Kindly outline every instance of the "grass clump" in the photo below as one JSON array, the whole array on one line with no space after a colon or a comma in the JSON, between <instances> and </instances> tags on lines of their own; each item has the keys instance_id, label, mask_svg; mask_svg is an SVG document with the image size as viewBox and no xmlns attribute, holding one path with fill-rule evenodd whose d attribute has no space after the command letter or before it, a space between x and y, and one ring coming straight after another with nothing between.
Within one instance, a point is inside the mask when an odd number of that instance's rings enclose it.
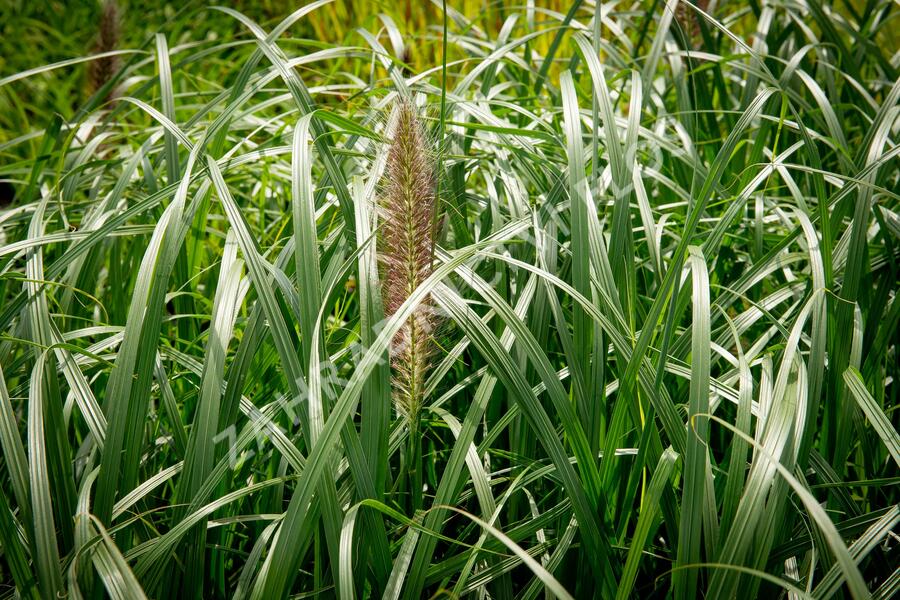
<instances>
[{"instance_id":1,"label":"grass clump","mask_svg":"<svg viewBox=\"0 0 900 600\"><path fill-rule=\"evenodd\" d=\"M33 5L6 8L0 78L0 505L0 597L421 598L890 598L897 595L898 369L900 218L896 138L900 116L895 3L552 2L393 6L351 1L311 3L288 13L269 2L246 12L191 3L177 10L122 1L72 8L65 22ZM53 35L59 44L23 44Z\"/></svg>"}]
</instances>

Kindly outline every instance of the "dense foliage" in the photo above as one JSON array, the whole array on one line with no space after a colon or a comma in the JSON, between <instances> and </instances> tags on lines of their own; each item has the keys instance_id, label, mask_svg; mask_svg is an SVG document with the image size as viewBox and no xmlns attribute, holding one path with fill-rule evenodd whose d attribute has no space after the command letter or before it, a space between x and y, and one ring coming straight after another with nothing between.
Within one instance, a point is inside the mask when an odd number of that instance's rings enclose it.
<instances>
[{"instance_id":1,"label":"dense foliage","mask_svg":"<svg viewBox=\"0 0 900 600\"><path fill-rule=\"evenodd\" d=\"M251 12L192 4L181 7L105 2L47 11L11 1L4 10L0 91L0 597L283 597L700 598L893 598L898 592L898 329L900 57L897 4L891 0L813 1L472 2L390 3L321 0L293 10L268 1Z\"/></svg>"}]
</instances>

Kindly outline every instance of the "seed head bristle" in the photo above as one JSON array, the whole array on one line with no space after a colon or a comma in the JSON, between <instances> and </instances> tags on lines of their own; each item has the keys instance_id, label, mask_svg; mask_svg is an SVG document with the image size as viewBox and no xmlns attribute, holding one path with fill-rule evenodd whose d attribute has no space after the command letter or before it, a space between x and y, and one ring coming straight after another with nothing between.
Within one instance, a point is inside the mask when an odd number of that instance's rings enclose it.
<instances>
[{"instance_id":1,"label":"seed head bristle","mask_svg":"<svg viewBox=\"0 0 900 600\"><path fill-rule=\"evenodd\" d=\"M385 313L390 317L433 271L432 262L436 203L434 166L424 131L411 104L405 103L397 108L394 136L389 149L381 207L383 214L381 241L382 245L381 258L384 270L383 289ZM426 298L395 336L392 346L392 378L396 405L399 412L411 417L416 415L421 403L424 381L433 351L433 332L435 319L430 299Z\"/></svg>"},{"instance_id":2,"label":"seed head bristle","mask_svg":"<svg viewBox=\"0 0 900 600\"><path fill-rule=\"evenodd\" d=\"M92 50L93 54L100 54L116 50L120 44L121 21L121 14L116 0L103 0L99 17L97 33ZM120 56L108 56L90 61L88 68L88 80L91 94L95 93L111 80L121 67ZM112 100L114 95L112 89L104 100Z\"/></svg>"},{"instance_id":3,"label":"seed head bristle","mask_svg":"<svg viewBox=\"0 0 900 600\"><path fill-rule=\"evenodd\" d=\"M690 7L684 2L679 2L675 15L684 33L689 44L693 45L694 41L700 36L700 19L702 18L694 9ZM705 12L709 6L709 0L693 0L693 5Z\"/></svg>"}]
</instances>

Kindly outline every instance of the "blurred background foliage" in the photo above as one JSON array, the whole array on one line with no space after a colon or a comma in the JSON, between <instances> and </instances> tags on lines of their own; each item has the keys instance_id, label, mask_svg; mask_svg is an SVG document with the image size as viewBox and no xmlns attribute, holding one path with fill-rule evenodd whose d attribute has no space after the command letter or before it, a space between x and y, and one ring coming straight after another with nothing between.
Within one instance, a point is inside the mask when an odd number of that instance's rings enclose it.
<instances>
[{"instance_id":1,"label":"blurred background foliage","mask_svg":"<svg viewBox=\"0 0 900 600\"><path fill-rule=\"evenodd\" d=\"M324 48L340 45L365 45L357 30L380 31L379 37L387 45L388 27L397 26L407 52L402 56L412 72L419 73L441 64L442 13L440 0L337 0L311 14L283 36L283 42L311 45L313 39ZM95 42L101 2L91 0L1 0L0 5L0 78L88 53ZM159 2L151 0L120 0L122 48L152 51L152 35L164 29L173 49L182 44L218 44L230 39L252 47L251 36L224 13L208 8L218 3L192 0L184 2ZM0 88L0 145L46 123L32 123L36 115L59 114L68 121L92 93L86 83L87 62L55 70ZM511 35L545 29L532 43L533 51L544 56L556 37L560 20L587 7L583 0L449 0L448 13L461 15L474 31L456 30L459 35L469 34L488 42L497 38L507 17L525 7L527 18L518 20ZM224 1L268 29L303 3L285 0ZM729 22L730 30L749 38L761 9L761 1L740 2L725 0L715 4L716 13L735 13L735 4L741 5L743 16ZM900 39L900 27L880 26L873 36L858 39L857 53L865 52L869 47L896 48ZM865 22L870 3L864 0L840 1L831 7L851 23ZM660 0L644 0L646 14L655 14L665 3ZM560 42L556 56L564 60L572 55L572 45ZM449 45L448 61L464 58L457 47ZM363 61L350 60L343 66L349 69L364 69ZM560 59L549 75L554 79L567 62ZM696 24L684 22L692 17L682 14L681 18L686 28L696 28ZM223 63L222 70L233 78L235 71ZM206 71L205 76L214 81L218 73ZM622 8L617 2L608 2L609 9ZM648 30L627 33L646 37ZM639 13L640 3L635 3L632 10ZM818 34L816 22L809 25ZM897 11L890 17L896 20L900 15ZM696 4L702 7L708 0Z\"/></svg>"}]
</instances>

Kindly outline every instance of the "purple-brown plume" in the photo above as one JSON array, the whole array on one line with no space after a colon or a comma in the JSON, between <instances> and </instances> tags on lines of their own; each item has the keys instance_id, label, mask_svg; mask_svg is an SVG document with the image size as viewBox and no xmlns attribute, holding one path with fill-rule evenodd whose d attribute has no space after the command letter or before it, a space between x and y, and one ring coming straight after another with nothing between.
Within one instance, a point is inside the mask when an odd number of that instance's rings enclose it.
<instances>
[{"instance_id":1,"label":"purple-brown plume","mask_svg":"<svg viewBox=\"0 0 900 600\"><path fill-rule=\"evenodd\" d=\"M389 149L381 206L382 210L381 257L384 266L383 291L385 314L390 317L426 278L432 274L436 201L434 161L429 151L425 133L411 103L402 103L397 110L394 136ZM410 418L415 418L421 405L425 379L434 347L432 336L436 317L427 297L394 337L391 353L394 394L398 411Z\"/></svg>"},{"instance_id":2,"label":"purple-brown plume","mask_svg":"<svg viewBox=\"0 0 900 600\"><path fill-rule=\"evenodd\" d=\"M677 6L675 15L689 43L692 45L695 39L699 38L701 32L700 27L700 21L702 18L694 9L690 7L684 2L680 2ZM709 0L692 0L693 5L706 13L709 6Z\"/></svg>"},{"instance_id":3,"label":"purple-brown plume","mask_svg":"<svg viewBox=\"0 0 900 600\"><path fill-rule=\"evenodd\" d=\"M99 18L97 35L91 53L100 54L116 50L120 42L121 21L119 8L115 0L103 0ZM121 67L120 56L109 56L93 60L88 63L88 80L91 94L95 93L114 77ZM109 100L113 99L113 93L111 90L105 99Z\"/></svg>"}]
</instances>

